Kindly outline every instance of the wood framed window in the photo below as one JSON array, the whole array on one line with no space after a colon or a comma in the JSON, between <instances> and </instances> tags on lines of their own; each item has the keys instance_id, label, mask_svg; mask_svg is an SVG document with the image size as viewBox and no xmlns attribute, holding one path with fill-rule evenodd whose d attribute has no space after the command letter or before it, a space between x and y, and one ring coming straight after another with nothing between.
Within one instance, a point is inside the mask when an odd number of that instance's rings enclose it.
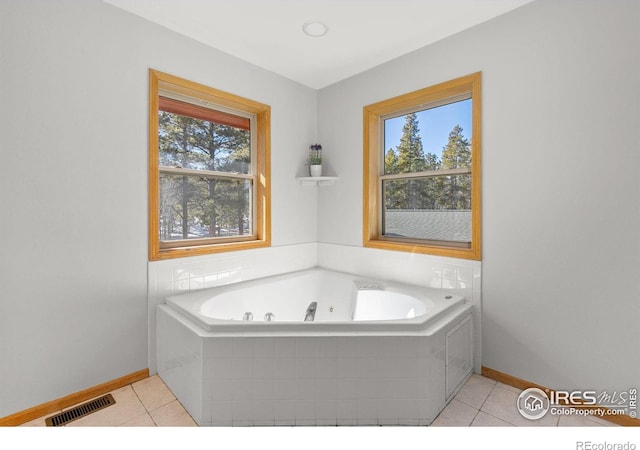
<instances>
[{"instance_id":1,"label":"wood framed window","mask_svg":"<svg viewBox=\"0 0 640 450\"><path fill-rule=\"evenodd\" d=\"M363 107L364 153L363 178L364 182L363 243L365 247L413 252L477 260L481 260L481 74L479 72Z\"/></svg>"},{"instance_id":2,"label":"wood framed window","mask_svg":"<svg viewBox=\"0 0 640 450\"><path fill-rule=\"evenodd\" d=\"M149 259L156 260L270 246L270 106L151 69L149 83Z\"/></svg>"}]
</instances>

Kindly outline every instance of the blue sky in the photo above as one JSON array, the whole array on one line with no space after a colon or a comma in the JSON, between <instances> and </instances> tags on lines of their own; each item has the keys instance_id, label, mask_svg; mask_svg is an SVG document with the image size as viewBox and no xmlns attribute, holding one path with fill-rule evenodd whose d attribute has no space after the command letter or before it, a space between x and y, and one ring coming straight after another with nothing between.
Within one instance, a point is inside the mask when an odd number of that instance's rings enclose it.
<instances>
[{"instance_id":1,"label":"blue sky","mask_svg":"<svg viewBox=\"0 0 640 450\"><path fill-rule=\"evenodd\" d=\"M441 159L442 149L447 143L449 134L455 125L460 125L463 129L463 135L470 141L472 128L471 124L472 120L471 108L472 100L468 99L439 107L421 111L417 113L420 134L425 154L428 153L435 153ZM385 120L385 152L390 148L395 148L399 144L402 133L402 128L405 122L405 116Z\"/></svg>"}]
</instances>

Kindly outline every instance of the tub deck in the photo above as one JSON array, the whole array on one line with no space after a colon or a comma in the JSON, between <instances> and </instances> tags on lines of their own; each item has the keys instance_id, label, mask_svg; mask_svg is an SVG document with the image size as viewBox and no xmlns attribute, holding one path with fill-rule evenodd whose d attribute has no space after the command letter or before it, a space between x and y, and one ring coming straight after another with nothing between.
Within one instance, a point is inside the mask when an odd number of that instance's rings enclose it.
<instances>
[{"instance_id":1,"label":"tub deck","mask_svg":"<svg viewBox=\"0 0 640 450\"><path fill-rule=\"evenodd\" d=\"M367 332L423 332L433 329L438 320L453 310L466 309L465 298L445 291L401 283L367 279L354 275L316 268L293 273L166 297L166 304L172 309L194 322L205 332L217 333L232 332L257 333L301 333L307 335L334 333L349 334ZM378 300L371 293L386 292L393 296L411 298L420 302L426 313L412 317L386 320L361 320L362 317L380 316L385 313L367 314L367 309ZM305 311L312 300L318 303L314 321L304 322ZM262 319L268 312L275 315L275 321L266 322ZM245 312L251 312L255 320L249 321L241 320Z\"/></svg>"}]
</instances>

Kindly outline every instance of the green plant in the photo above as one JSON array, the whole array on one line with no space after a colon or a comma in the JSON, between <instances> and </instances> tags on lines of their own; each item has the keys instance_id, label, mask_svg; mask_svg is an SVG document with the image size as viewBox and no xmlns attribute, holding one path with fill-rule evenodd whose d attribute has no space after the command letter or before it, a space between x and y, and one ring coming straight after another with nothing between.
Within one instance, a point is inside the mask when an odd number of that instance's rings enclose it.
<instances>
[{"instance_id":1,"label":"green plant","mask_svg":"<svg viewBox=\"0 0 640 450\"><path fill-rule=\"evenodd\" d=\"M314 144L310 146L309 153L308 161L309 165L321 165L322 163L322 146L319 144Z\"/></svg>"}]
</instances>

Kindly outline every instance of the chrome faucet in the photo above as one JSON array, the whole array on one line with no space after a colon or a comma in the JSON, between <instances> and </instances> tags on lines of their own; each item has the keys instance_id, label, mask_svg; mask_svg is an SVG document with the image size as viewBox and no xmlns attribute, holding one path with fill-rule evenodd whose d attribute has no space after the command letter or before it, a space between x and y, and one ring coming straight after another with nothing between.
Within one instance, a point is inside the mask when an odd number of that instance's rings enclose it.
<instances>
[{"instance_id":1,"label":"chrome faucet","mask_svg":"<svg viewBox=\"0 0 640 450\"><path fill-rule=\"evenodd\" d=\"M304 321L314 321L315 314L317 307L317 303L318 302L314 301L309 304L309 305L306 311L306 313Z\"/></svg>"}]
</instances>

